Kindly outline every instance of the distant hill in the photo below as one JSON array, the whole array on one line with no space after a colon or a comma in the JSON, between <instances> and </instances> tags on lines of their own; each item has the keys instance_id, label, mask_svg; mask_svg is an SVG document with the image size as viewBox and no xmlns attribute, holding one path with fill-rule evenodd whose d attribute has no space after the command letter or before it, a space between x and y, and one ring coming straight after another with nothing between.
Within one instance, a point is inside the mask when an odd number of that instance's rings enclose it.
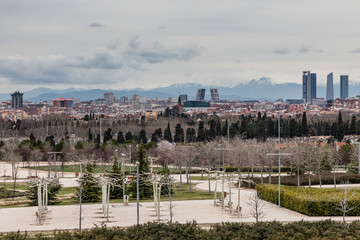
<instances>
[{"instance_id":1,"label":"distant hill","mask_svg":"<svg viewBox=\"0 0 360 240\"><path fill-rule=\"evenodd\" d=\"M279 98L288 99L300 99L302 96L302 85L295 83L280 83L280 84L272 82L270 78L263 77L257 80L254 79L246 83L240 83L234 86L229 87L211 86L212 85L207 86L195 83L174 84L169 86L156 88L148 90L138 88L130 90L114 90L94 89L88 90L71 88L62 90L58 90L47 88L37 88L27 92L24 92L24 100L35 102L39 102L41 100L50 100L61 97L70 98L76 98L82 101L87 100L91 100L99 98L103 98L103 93L110 90L118 98L125 96L129 98L135 94L145 96L150 99L156 97L163 99L170 97L177 99L179 93L188 95L188 100L194 100L196 95L197 89L202 88L206 89L205 99L210 99L210 88L217 88L219 91L220 99L227 100L232 100L236 99L243 100L252 100L256 99L261 100L274 100ZM360 95L360 83L350 82L349 85L349 96L353 96ZM317 96L325 98L326 90L326 86L317 86ZM0 100L7 100L11 99L10 93L0 93ZM334 84L334 92L335 98L339 98L339 84Z\"/></svg>"}]
</instances>

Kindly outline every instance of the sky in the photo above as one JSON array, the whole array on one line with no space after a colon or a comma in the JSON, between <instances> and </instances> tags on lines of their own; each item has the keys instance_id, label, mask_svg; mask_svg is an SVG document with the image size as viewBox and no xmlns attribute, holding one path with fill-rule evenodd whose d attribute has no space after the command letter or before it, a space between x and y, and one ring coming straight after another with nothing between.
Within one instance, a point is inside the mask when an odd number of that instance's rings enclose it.
<instances>
[{"instance_id":1,"label":"sky","mask_svg":"<svg viewBox=\"0 0 360 240\"><path fill-rule=\"evenodd\" d=\"M334 83L339 82L339 75L348 74L351 81L360 83L360 29L358 25L360 21L360 2L356 0L222 0L95 0L0 0L0 92L25 91L40 87L63 89L71 87L85 89L124 89L143 88L147 89L179 83L197 83L207 85L230 86L267 76L275 83L291 82L301 84L303 70L317 72L318 84L325 84L327 73L334 72Z\"/></svg>"}]
</instances>

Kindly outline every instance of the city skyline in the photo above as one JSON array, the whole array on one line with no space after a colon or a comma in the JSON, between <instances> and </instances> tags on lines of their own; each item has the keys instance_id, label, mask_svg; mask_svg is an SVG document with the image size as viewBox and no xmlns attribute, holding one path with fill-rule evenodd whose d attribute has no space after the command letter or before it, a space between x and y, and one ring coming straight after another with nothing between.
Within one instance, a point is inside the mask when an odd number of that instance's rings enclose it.
<instances>
[{"instance_id":1,"label":"city skyline","mask_svg":"<svg viewBox=\"0 0 360 240\"><path fill-rule=\"evenodd\" d=\"M316 69L318 85L326 85L326 76L330 68L336 75L349 74L353 82L360 82L360 69L357 65L360 49L357 39L359 34L353 23L360 20L356 10L360 3L352 0L345 3L336 1L307 1L292 3L282 0L275 3L258 0L232 1L221 3L215 1L179 2L157 1L156 5L143 1L137 3L130 1L105 1L101 2L89 0L86 4L56 1L50 3L44 0L15 2L7 0L2 2L0 18L2 25L0 52L0 82L2 86L2 92L25 91L39 87L47 87L64 89L70 86L77 88L128 89L141 87L146 89L180 83L192 82L217 86L230 86L268 76L276 83L298 83L298 73L305 69ZM307 12L307 17L303 18L303 12Z\"/></svg>"}]
</instances>

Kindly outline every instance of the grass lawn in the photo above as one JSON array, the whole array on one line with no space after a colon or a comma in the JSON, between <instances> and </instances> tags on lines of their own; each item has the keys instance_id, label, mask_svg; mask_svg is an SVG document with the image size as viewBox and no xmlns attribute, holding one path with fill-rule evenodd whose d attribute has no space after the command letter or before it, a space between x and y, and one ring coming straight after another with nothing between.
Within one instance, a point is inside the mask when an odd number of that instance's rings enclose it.
<instances>
[{"instance_id":1,"label":"grass lawn","mask_svg":"<svg viewBox=\"0 0 360 240\"><path fill-rule=\"evenodd\" d=\"M80 171L80 165L68 165L60 166L62 165L57 165L57 170L60 172L71 172L75 173L75 172L79 173ZM93 173L103 173L107 171L111 171L112 166L110 165L96 165L93 169ZM31 167L26 167L24 168L36 169L42 171L48 171L48 166L41 166L35 167L37 166L29 166ZM170 170L172 174L176 174L180 173L179 169L175 168L170 168ZM125 166L125 170L126 174L130 174L130 166ZM154 167L153 170L159 172L163 171L161 167ZM136 173L136 166L132 166L131 169L131 173L134 174ZM55 170L54 166L52 166L51 170L53 171ZM182 170L183 173L185 173L185 170Z\"/></svg>"},{"instance_id":2,"label":"grass lawn","mask_svg":"<svg viewBox=\"0 0 360 240\"><path fill-rule=\"evenodd\" d=\"M209 193L206 191L196 189L196 184L192 184L191 192L189 192L189 184L182 184L181 188L178 182L173 187L174 193L172 196L172 201L195 200L205 200L214 198L214 192ZM67 205L78 204L77 200L75 199L76 187L66 187L61 189L57 196L60 202L55 205ZM1 208L6 207L22 207L25 205L10 205L1 206ZM110 202L113 203L117 203L122 202L122 199L111 199ZM168 201L169 197L167 196L161 196L162 201ZM139 200L142 202L150 202L154 200L151 198L149 199ZM130 202L136 202L136 198L130 198ZM20 200L25 200L28 198L23 198ZM220 193L218 193L217 196L220 197ZM94 204L100 203L99 201ZM95 203L88 203L91 204Z\"/></svg>"}]
</instances>

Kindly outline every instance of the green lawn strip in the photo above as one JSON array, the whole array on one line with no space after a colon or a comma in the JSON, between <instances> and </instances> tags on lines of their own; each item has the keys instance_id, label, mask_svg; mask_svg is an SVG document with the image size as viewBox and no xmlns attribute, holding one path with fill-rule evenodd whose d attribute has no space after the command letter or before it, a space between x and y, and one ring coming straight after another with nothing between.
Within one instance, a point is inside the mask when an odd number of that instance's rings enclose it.
<instances>
[{"instance_id":1,"label":"green lawn strip","mask_svg":"<svg viewBox=\"0 0 360 240\"><path fill-rule=\"evenodd\" d=\"M342 212L338 208L339 199L336 198L336 195L343 199L344 193L344 188L314 188L287 186L281 185L281 204L283 207L291 209L309 216L341 216ZM277 204L278 202L278 185L274 184L258 184L256 188L260 197L265 200ZM353 199L348 199L349 208L357 206L354 210L348 212L347 216L360 216L360 189L352 189L347 198L354 193Z\"/></svg>"},{"instance_id":2,"label":"green lawn strip","mask_svg":"<svg viewBox=\"0 0 360 240\"><path fill-rule=\"evenodd\" d=\"M180 184L176 183L173 187L174 194L172 196L172 201L196 200L206 200L214 198L214 192L208 193L208 191L200 190L196 189L196 184L192 184L192 189L189 193L189 184L183 184L181 189ZM76 187L65 187L60 190L57 196L59 202L55 205L71 205L78 204L78 201L75 199ZM30 206L22 204L20 205L9 205L1 206L0 208L19 207ZM122 203L122 199L111 199L109 203ZM169 196L162 196L160 201L169 201ZM147 199L140 200L140 202L151 202L154 200L151 198ZM130 203L136 202L136 198L130 197ZM98 204L102 202L96 202L94 203L85 203L88 204ZM219 198L221 194L217 192L217 197ZM22 198L23 200L27 200L27 198Z\"/></svg>"}]
</instances>

